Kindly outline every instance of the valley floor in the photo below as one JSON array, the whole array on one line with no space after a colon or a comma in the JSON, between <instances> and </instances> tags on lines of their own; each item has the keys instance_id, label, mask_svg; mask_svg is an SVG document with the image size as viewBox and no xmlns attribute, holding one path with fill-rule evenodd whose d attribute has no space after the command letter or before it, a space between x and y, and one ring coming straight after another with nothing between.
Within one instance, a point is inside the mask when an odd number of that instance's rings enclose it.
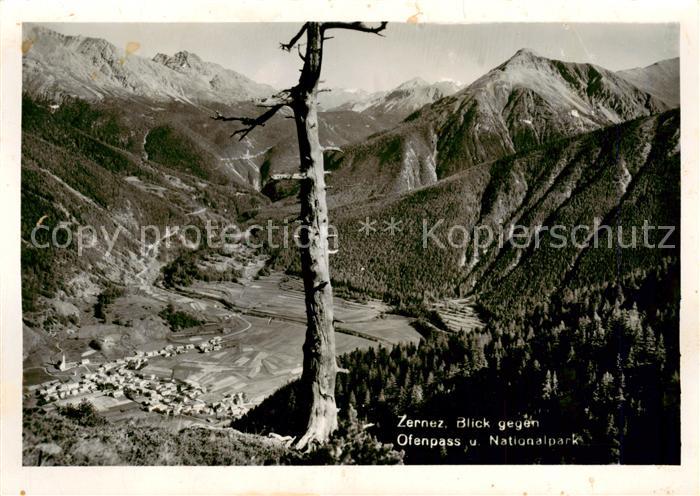
<instances>
[{"instance_id":1,"label":"valley floor","mask_svg":"<svg viewBox=\"0 0 700 496\"><path fill-rule=\"evenodd\" d=\"M186 288L170 289L156 286L130 291L110 305L110 323L102 323L90 318L91 307L82 308L81 325L67 334L33 350L25 359L24 380L26 407L35 406L40 396L49 400L48 407L88 400L110 421L141 420L157 425L178 429L193 423L212 425L227 425L231 418L258 404L277 389L300 375L302 370L302 346L305 334L305 312L301 280L278 273L237 283L229 282L198 282ZM388 346L402 342L416 342L421 338L408 318L389 313L389 307L376 299L361 303L335 298L336 346L338 354L369 347ZM167 304L198 317L203 324L175 332L164 327L157 314ZM55 387L66 389L65 397L57 398L44 394L53 381ZM95 377L106 382L110 387L90 386ZM139 384L138 394L129 391L128 383L135 381ZM235 406L225 410L221 404L236 397ZM66 369L62 371L56 367L65 355ZM195 388L185 394L182 383ZM95 341L100 341L100 350L95 349ZM117 394L111 393L112 386L118 390Z\"/></svg>"}]
</instances>

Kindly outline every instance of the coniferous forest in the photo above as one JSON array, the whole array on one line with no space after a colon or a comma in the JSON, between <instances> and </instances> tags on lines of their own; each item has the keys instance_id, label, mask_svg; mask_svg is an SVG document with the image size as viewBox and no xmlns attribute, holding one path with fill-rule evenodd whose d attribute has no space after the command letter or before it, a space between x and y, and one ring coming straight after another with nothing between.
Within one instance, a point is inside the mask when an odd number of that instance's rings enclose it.
<instances>
[{"instance_id":1,"label":"coniferous forest","mask_svg":"<svg viewBox=\"0 0 700 496\"><path fill-rule=\"evenodd\" d=\"M418 344L356 351L339 358L350 373L338 376L337 400L342 413L354 409L380 440L404 451L404 463L479 463L678 464L680 459L680 399L678 334L679 286L679 262L667 260L654 271L616 283L561 294L517 320L491 319L479 335L443 332L424 320L418 323L426 338ZM233 425L249 432L293 432L299 428L291 419L298 409L296 383L291 383ZM441 439L461 439L461 446L429 447L398 445L397 438L403 430L398 425L401 416L424 419L445 419L448 428L438 432ZM554 437L579 436L577 445L555 446L551 448L493 445L490 436L497 434L502 438L511 435L534 437ZM492 429L455 428L456 417L491 419ZM537 428L496 430L498 420L539 420ZM436 436L436 429L426 428L423 432L427 438Z\"/></svg>"}]
</instances>

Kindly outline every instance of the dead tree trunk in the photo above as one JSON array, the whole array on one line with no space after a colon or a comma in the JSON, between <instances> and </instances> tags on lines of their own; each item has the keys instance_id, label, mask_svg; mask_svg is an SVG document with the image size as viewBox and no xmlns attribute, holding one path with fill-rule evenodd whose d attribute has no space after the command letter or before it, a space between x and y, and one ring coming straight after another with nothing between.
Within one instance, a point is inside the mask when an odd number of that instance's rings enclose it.
<instances>
[{"instance_id":1,"label":"dead tree trunk","mask_svg":"<svg viewBox=\"0 0 700 496\"><path fill-rule=\"evenodd\" d=\"M347 29L378 34L386 28L385 21L377 27L369 27L363 23L307 22L288 44L283 44L282 48L289 51L296 45L302 36L306 33L306 44L304 55L299 48L299 54L304 63L298 85L275 96L276 102L270 105L268 111L256 118L234 117L224 117L217 113L216 120L238 120L248 127L234 132L241 135L241 140L255 127L264 125L281 107L286 106L292 108L296 125L300 156L300 173L288 177L300 180L301 224L299 240L302 274L304 283L307 329L303 348L304 356L301 384L303 400L308 416L306 430L295 446L300 449L309 447L315 443L325 443L337 427L337 410L334 395L335 391L336 375L339 371L336 361L333 315L333 299L329 268L328 234L329 226L323 156L323 149L320 144L317 110L317 95L322 63L324 33L331 29Z\"/></svg>"},{"instance_id":2,"label":"dead tree trunk","mask_svg":"<svg viewBox=\"0 0 700 496\"><path fill-rule=\"evenodd\" d=\"M305 61L299 84L299 92L292 105L296 124L300 155L300 172L305 178L300 185L301 219L302 227L299 238L302 274L304 282L307 328L303 350L304 354L303 369L301 380L303 393L309 410L306 432L297 443L297 448L302 448L313 442L325 442L337 427L337 410L334 396L337 371L333 317L333 298L329 272L328 233L328 216L325 187L323 153L319 140L317 110L317 91L322 59L322 35L319 23L308 23Z\"/></svg>"}]
</instances>

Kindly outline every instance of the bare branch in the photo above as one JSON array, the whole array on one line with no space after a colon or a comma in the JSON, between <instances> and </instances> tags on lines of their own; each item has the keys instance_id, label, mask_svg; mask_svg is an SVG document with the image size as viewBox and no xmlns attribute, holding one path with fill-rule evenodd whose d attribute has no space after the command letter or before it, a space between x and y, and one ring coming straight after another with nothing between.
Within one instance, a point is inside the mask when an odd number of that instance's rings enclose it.
<instances>
[{"instance_id":1,"label":"bare branch","mask_svg":"<svg viewBox=\"0 0 700 496\"><path fill-rule=\"evenodd\" d=\"M323 281L312 289L314 290L312 291L316 292L321 290L326 287L329 283L329 281Z\"/></svg>"},{"instance_id":2,"label":"bare branch","mask_svg":"<svg viewBox=\"0 0 700 496\"><path fill-rule=\"evenodd\" d=\"M293 103L293 94L296 89L295 87L281 90L274 94L269 97L263 98L256 105L257 107L264 108L271 108L275 107L279 105L285 106L286 105L291 106Z\"/></svg>"},{"instance_id":3,"label":"bare branch","mask_svg":"<svg viewBox=\"0 0 700 496\"><path fill-rule=\"evenodd\" d=\"M231 137L241 134L239 140L243 140L251 131L257 127L263 127L267 121L273 117L281 108L288 104L287 102L282 102L270 106L268 110L256 118L244 117L226 117L217 111L215 116L210 117L215 120L228 121L237 121L242 123L245 127L234 132Z\"/></svg>"},{"instance_id":4,"label":"bare branch","mask_svg":"<svg viewBox=\"0 0 700 496\"><path fill-rule=\"evenodd\" d=\"M307 178L306 174L298 173L293 173L291 174L272 174L270 177L271 180L302 180L307 179Z\"/></svg>"},{"instance_id":5,"label":"bare branch","mask_svg":"<svg viewBox=\"0 0 700 496\"><path fill-rule=\"evenodd\" d=\"M303 35L308 27L308 23L305 23L297 34L291 39L289 43L285 44L281 43L280 48L284 50L289 52L291 49L299 40Z\"/></svg>"},{"instance_id":6,"label":"bare branch","mask_svg":"<svg viewBox=\"0 0 700 496\"><path fill-rule=\"evenodd\" d=\"M334 146L331 146L327 147L323 147L322 151L325 152L330 151L341 152L342 154L343 150L339 147Z\"/></svg>"},{"instance_id":7,"label":"bare branch","mask_svg":"<svg viewBox=\"0 0 700 496\"><path fill-rule=\"evenodd\" d=\"M294 90L294 88L288 88L286 89L280 90L280 91L272 95L269 99L283 100L289 101ZM267 99L263 99L262 102L267 101Z\"/></svg>"},{"instance_id":8,"label":"bare branch","mask_svg":"<svg viewBox=\"0 0 700 496\"><path fill-rule=\"evenodd\" d=\"M276 101L275 103L265 104L264 103L256 104L256 107L261 108L274 108L280 106L292 105L291 104L291 100L286 99L282 101Z\"/></svg>"},{"instance_id":9,"label":"bare branch","mask_svg":"<svg viewBox=\"0 0 700 496\"><path fill-rule=\"evenodd\" d=\"M226 117L222 115L219 111L214 111L216 112L216 116L211 116L210 118L214 120L229 121L241 121L242 119L243 118L235 117Z\"/></svg>"},{"instance_id":10,"label":"bare branch","mask_svg":"<svg viewBox=\"0 0 700 496\"><path fill-rule=\"evenodd\" d=\"M303 62L306 62L306 58L302 53L301 48L301 44L298 44L297 46L298 54L300 58Z\"/></svg>"},{"instance_id":11,"label":"bare branch","mask_svg":"<svg viewBox=\"0 0 700 496\"><path fill-rule=\"evenodd\" d=\"M382 21L379 26L374 27L370 26L363 22L326 22L321 24L321 28L324 32L329 29L345 29L358 31L376 34L382 37L381 31L385 30L388 23L387 21Z\"/></svg>"},{"instance_id":12,"label":"bare branch","mask_svg":"<svg viewBox=\"0 0 700 496\"><path fill-rule=\"evenodd\" d=\"M303 180L308 179L309 175L302 173L295 173L287 174L283 173L274 174L270 175L270 180ZM332 171L324 171L324 175L330 174Z\"/></svg>"},{"instance_id":13,"label":"bare branch","mask_svg":"<svg viewBox=\"0 0 700 496\"><path fill-rule=\"evenodd\" d=\"M325 88L323 89L317 89L317 93L328 92L330 92L333 91L329 88Z\"/></svg>"}]
</instances>

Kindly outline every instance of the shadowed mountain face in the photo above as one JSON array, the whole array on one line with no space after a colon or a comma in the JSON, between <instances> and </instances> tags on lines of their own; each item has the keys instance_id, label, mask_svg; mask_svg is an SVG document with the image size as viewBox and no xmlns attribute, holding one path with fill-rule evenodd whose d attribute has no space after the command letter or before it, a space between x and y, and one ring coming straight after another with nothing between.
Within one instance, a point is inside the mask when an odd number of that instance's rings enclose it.
<instances>
[{"instance_id":1,"label":"shadowed mountain face","mask_svg":"<svg viewBox=\"0 0 700 496\"><path fill-rule=\"evenodd\" d=\"M671 107L678 107L680 103L680 58L673 58L671 59L663 60L643 68L634 68L617 72L617 74L639 88L653 95L664 102Z\"/></svg>"},{"instance_id":2,"label":"shadowed mountain face","mask_svg":"<svg viewBox=\"0 0 700 496\"><path fill-rule=\"evenodd\" d=\"M564 137L571 136L665 110L669 106L610 71L594 65L562 62L541 57L528 50L520 50L510 59L462 90L423 108L408 117L400 126L344 150L344 157L338 158L335 168L339 169L332 180L342 193L336 200L341 203L355 198L386 194L396 194L427 185L479 163L496 159Z\"/></svg>"},{"instance_id":3,"label":"shadowed mountain face","mask_svg":"<svg viewBox=\"0 0 700 496\"><path fill-rule=\"evenodd\" d=\"M192 103L211 102L230 103L269 96L275 91L271 86L257 83L238 73L210 62L203 61L196 55L183 51L171 56L159 54L152 60L129 53L102 39L63 35L39 26L33 26L22 36L31 43L23 59L23 85L26 92L60 101L65 96L74 96L93 101L111 97L145 97L159 101L172 100Z\"/></svg>"},{"instance_id":4,"label":"shadowed mountain face","mask_svg":"<svg viewBox=\"0 0 700 496\"><path fill-rule=\"evenodd\" d=\"M437 183L397 197L342 205L330 211L339 232L339 251L332 259L333 279L360 292L420 301L427 295L459 297L478 293L485 308L503 315L522 310L563 289L596 285L660 266L664 257L678 257L679 235L677 228L664 243L675 248L662 249L643 247L643 221L652 226L680 226L680 115L676 109L570 138L566 138L497 160L479 163ZM667 231L651 230L648 239L655 247L663 240ZM593 246L594 220L613 228L600 230L598 247ZM628 246L635 235L636 248L618 249L617 224L624 227L620 242ZM372 233L359 230L367 217L375 222ZM400 230L390 233L385 229L393 219L401 221ZM298 256L293 249L285 253L284 267ZM548 226L539 234L540 246L535 246L534 235L539 226ZM576 233L577 246L570 241L574 226L586 226ZM528 231L508 231L511 225L524 226ZM558 237L563 235L568 241L564 247ZM548 230L557 225L565 226L559 231ZM494 237L490 244L488 232Z\"/></svg>"}]
</instances>

